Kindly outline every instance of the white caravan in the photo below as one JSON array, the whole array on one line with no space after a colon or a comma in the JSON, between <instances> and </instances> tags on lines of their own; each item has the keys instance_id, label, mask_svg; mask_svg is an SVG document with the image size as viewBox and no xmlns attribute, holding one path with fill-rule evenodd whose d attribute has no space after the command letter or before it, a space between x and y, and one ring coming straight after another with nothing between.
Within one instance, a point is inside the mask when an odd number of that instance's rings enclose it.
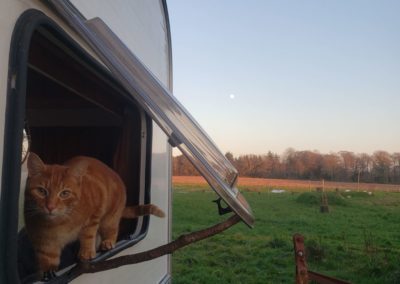
<instances>
[{"instance_id":1,"label":"white caravan","mask_svg":"<svg viewBox=\"0 0 400 284\"><path fill-rule=\"evenodd\" d=\"M117 171L127 185L127 205L154 203L163 209L167 217L162 219L147 216L121 222L117 247L106 253L99 253L94 262L115 256L138 253L171 242L171 145L180 149L196 167L216 192L245 223L251 226L254 220L250 208L236 188L237 172L190 115L172 95L172 73L170 31L165 0L0 0L0 170L1 174L0 225L0 283L31 283L36 281L35 257L24 229L23 210L23 192L26 179L26 167L23 159L29 151L35 152L47 163L61 163L71 157L81 155L96 157ZM108 271L71 277L76 261L77 244L73 243L63 250L60 269L49 282L58 283L171 283L171 256L164 256L153 260Z\"/></svg>"}]
</instances>

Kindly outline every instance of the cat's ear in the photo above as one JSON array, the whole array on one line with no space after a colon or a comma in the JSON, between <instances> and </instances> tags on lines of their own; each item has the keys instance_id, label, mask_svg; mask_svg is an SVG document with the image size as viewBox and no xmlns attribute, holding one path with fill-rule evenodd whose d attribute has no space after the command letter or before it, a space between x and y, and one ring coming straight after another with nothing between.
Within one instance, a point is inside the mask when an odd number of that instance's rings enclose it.
<instances>
[{"instance_id":1,"label":"cat's ear","mask_svg":"<svg viewBox=\"0 0 400 284\"><path fill-rule=\"evenodd\" d=\"M75 165L68 170L70 174L74 176L75 177L79 178L85 175L87 170L88 165L85 161L81 161Z\"/></svg>"},{"instance_id":2,"label":"cat's ear","mask_svg":"<svg viewBox=\"0 0 400 284\"><path fill-rule=\"evenodd\" d=\"M45 165L41 159L40 160L39 156L32 152L30 152L28 158L27 164L28 172L28 176L30 177L38 175L44 171L45 169Z\"/></svg>"}]
</instances>

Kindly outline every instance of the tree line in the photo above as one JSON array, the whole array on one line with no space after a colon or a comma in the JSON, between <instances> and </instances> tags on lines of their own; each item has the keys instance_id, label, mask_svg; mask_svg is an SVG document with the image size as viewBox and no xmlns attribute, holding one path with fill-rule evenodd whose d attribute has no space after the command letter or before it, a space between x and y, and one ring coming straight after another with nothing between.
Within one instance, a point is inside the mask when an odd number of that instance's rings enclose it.
<instances>
[{"instance_id":1,"label":"tree line","mask_svg":"<svg viewBox=\"0 0 400 284\"><path fill-rule=\"evenodd\" d=\"M376 183L389 183L400 184L400 153L389 153L386 151L376 151L372 154L362 153L356 153L348 151L341 151L336 153L322 154L316 151L299 151L289 148L281 156L275 153L269 152L263 155L256 155L252 154L235 157L231 152L224 154L236 168L239 172L240 176L263 178L297 179L314 180L319 180L323 179L331 181ZM185 157L181 155L173 158L173 175L199 175L197 171Z\"/></svg>"}]
</instances>

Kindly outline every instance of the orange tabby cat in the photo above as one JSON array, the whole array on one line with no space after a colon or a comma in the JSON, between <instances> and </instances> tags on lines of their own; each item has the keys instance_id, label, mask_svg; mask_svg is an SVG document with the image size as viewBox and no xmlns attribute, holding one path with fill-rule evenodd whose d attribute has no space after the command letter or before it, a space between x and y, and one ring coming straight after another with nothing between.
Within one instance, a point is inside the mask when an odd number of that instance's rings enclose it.
<instances>
[{"instance_id":1,"label":"orange tabby cat","mask_svg":"<svg viewBox=\"0 0 400 284\"><path fill-rule=\"evenodd\" d=\"M126 198L126 193L124 184L117 173L101 162L93 158L79 156L71 159L62 165L46 165L35 153L30 153L28 160L28 180L25 195L25 205L24 212L27 232L37 256L40 272L55 271L59 266L61 250L70 242L79 240L80 244L79 258L84 261L94 258L96 254L96 236L98 232L102 240L100 250L110 250L115 244L117 238L120 218L133 218L143 215L153 214L159 217L164 217L163 211L153 204L125 208Z\"/></svg>"}]
</instances>

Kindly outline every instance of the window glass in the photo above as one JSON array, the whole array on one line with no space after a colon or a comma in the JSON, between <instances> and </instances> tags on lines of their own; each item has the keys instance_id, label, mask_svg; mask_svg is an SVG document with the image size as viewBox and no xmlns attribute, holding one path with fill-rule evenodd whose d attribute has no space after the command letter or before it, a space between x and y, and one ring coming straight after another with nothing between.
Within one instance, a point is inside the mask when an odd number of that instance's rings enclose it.
<instances>
[{"instance_id":1,"label":"window glass","mask_svg":"<svg viewBox=\"0 0 400 284\"><path fill-rule=\"evenodd\" d=\"M146 111L158 124L170 138L171 144L178 147L189 159L206 179L212 187L242 219L250 226L254 220L250 207L236 189L237 171L223 154L219 150L205 132L187 111L172 95L168 90L141 62L108 27L101 19L97 18L86 21L73 5L67 1L50 0L50 1L76 31L81 34L114 75L129 92L142 106Z\"/></svg>"}]
</instances>

